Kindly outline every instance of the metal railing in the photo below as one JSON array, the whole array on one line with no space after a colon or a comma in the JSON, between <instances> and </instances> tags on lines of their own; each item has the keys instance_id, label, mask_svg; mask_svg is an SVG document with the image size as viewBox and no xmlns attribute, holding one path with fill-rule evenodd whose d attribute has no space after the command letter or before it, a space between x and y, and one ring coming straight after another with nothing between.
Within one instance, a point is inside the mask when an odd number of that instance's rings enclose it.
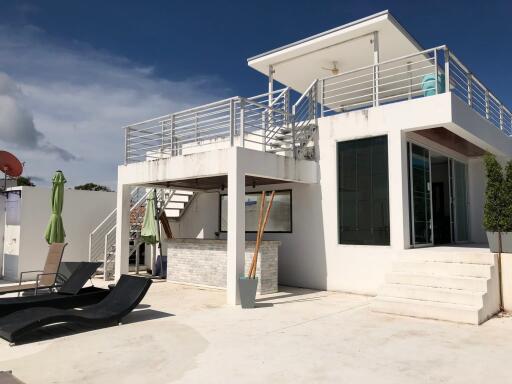
<instances>
[{"instance_id":1,"label":"metal railing","mask_svg":"<svg viewBox=\"0 0 512 384\"><path fill-rule=\"evenodd\" d=\"M252 148L275 152L291 152L293 148L292 138L280 133L291 125L290 102L290 88L286 88L248 98L240 97L234 97L139 123L125 127L125 163L164 158L181 155L197 151L196 146L207 146L214 147L222 144L247 146Z\"/></svg>"},{"instance_id":2,"label":"metal railing","mask_svg":"<svg viewBox=\"0 0 512 384\"><path fill-rule=\"evenodd\" d=\"M234 97L161 117L125 127L125 163L157 159L197 152L201 146L210 149L236 145L284 155L301 156L300 148L308 144L317 125L317 118L339 113L440 94L450 90L483 117L508 135L512 135L512 114L444 45L378 63L314 81L291 107L290 89L286 88L248 98Z\"/></svg>"},{"instance_id":3,"label":"metal railing","mask_svg":"<svg viewBox=\"0 0 512 384\"><path fill-rule=\"evenodd\" d=\"M443 58L444 47L437 47L432 49L386 61L360 68L337 75L321 79L321 94L322 116L383 105L389 103L417 98L444 92L445 87L443 71L439 65Z\"/></svg>"},{"instance_id":4,"label":"metal railing","mask_svg":"<svg viewBox=\"0 0 512 384\"><path fill-rule=\"evenodd\" d=\"M486 87L482 83L479 79L475 77L469 69L451 52L447 51L449 55L449 60L448 73L450 84L450 90L466 103L479 114L493 124L507 135L512 137L512 114L508 108Z\"/></svg>"},{"instance_id":5,"label":"metal railing","mask_svg":"<svg viewBox=\"0 0 512 384\"><path fill-rule=\"evenodd\" d=\"M396 102L440 94L449 91L455 94L483 117L509 136L512 136L512 114L487 87L472 74L446 46L441 46L349 71L335 76L326 77L320 80L321 116L324 116Z\"/></svg>"},{"instance_id":6,"label":"metal railing","mask_svg":"<svg viewBox=\"0 0 512 384\"><path fill-rule=\"evenodd\" d=\"M116 238L115 237L116 219L117 209L115 209L89 234L89 261L99 261L103 262L104 268L104 276L106 277L107 256L110 251L115 245ZM144 187L136 187L131 192L131 204L130 213L133 212L141 206L145 201L148 193Z\"/></svg>"}]
</instances>

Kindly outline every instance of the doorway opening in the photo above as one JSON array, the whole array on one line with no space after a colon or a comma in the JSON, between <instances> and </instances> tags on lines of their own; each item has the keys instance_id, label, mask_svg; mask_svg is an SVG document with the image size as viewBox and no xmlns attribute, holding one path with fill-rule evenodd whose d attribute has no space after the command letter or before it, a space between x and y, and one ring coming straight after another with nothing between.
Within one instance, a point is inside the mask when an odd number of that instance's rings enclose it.
<instances>
[{"instance_id":1,"label":"doorway opening","mask_svg":"<svg viewBox=\"0 0 512 384\"><path fill-rule=\"evenodd\" d=\"M413 143L408 143L409 174L410 220L411 245L415 247L429 246L465 242L469 240L467 182L467 164Z\"/></svg>"}]
</instances>

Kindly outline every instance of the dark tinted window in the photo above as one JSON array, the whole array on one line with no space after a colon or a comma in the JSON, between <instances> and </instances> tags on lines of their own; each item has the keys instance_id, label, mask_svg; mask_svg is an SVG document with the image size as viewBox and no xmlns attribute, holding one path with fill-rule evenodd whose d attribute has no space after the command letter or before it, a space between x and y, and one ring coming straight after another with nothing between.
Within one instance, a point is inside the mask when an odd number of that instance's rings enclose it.
<instances>
[{"instance_id":1,"label":"dark tinted window","mask_svg":"<svg viewBox=\"0 0 512 384\"><path fill-rule=\"evenodd\" d=\"M338 175L339 243L346 244L389 245L389 205L387 136L347 141L338 143Z\"/></svg>"}]
</instances>

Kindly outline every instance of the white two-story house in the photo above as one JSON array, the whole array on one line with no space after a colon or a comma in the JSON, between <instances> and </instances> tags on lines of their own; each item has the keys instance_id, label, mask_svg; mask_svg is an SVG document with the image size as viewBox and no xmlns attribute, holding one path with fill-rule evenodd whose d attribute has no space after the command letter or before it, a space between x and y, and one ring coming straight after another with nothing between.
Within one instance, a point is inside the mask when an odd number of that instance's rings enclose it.
<instances>
[{"instance_id":1,"label":"white two-story house","mask_svg":"<svg viewBox=\"0 0 512 384\"><path fill-rule=\"evenodd\" d=\"M482 157L488 151L505 160L512 156L512 114L448 46L422 47L389 12L385 11L247 59L250 67L268 76L268 92L254 97L235 97L125 127L125 159L118 172L115 250L115 275L129 271L130 195L134 187L187 191L191 195L174 208L180 212L171 223L175 239L226 239L225 285L228 303L238 304L238 278L246 269L245 242L254 239L254 215L248 211L248 197L261 190L282 192L265 240L278 240L278 282L285 285L376 295L372 307L378 311L475 323L480 323L499 310L495 258L488 250L482 221L485 178Z\"/></svg>"}]
</instances>

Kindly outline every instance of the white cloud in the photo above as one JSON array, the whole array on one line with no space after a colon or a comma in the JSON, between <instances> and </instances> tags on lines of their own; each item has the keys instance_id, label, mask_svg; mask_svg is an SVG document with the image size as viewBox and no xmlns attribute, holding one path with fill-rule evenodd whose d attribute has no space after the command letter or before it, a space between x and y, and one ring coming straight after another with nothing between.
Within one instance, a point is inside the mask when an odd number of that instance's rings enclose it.
<instances>
[{"instance_id":1,"label":"white cloud","mask_svg":"<svg viewBox=\"0 0 512 384\"><path fill-rule=\"evenodd\" d=\"M227 90L218 78L206 76L175 81L155 77L153 66L136 64L127 59L103 53L79 43L57 43L51 40L38 28L28 27L18 30L0 26L0 71L6 74L0 74L0 141L7 150L11 149L26 163L25 174L50 180L54 170L63 169L70 186L90 181L115 186L117 165L122 162L124 140L122 126L206 102L225 96Z\"/></svg>"}]
</instances>

